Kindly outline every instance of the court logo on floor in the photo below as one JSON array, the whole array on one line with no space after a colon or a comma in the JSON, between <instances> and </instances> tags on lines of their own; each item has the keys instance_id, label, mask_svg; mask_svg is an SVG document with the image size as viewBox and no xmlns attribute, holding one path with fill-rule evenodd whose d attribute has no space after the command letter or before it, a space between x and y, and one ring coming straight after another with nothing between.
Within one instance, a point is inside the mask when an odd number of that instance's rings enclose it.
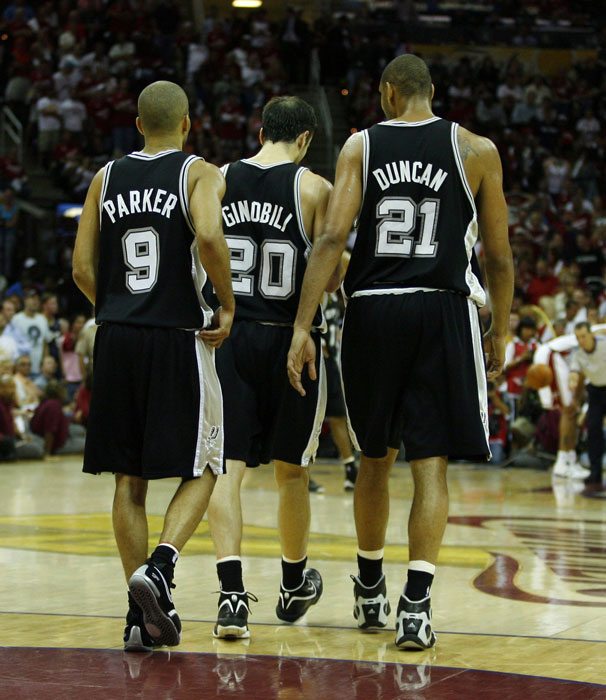
<instances>
[{"instance_id":1,"label":"court logo on floor","mask_svg":"<svg viewBox=\"0 0 606 700\"><path fill-rule=\"evenodd\" d=\"M449 524L478 528L485 531L479 538L491 555L491 564L473 580L474 587L485 593L507 599L555 605L606 607L606 547L604 534L605 524L600 520L581 520L557 518L509 517L495 516L453 516L449 518ZM478 543L478 532L474 538L476 548Z\"/></svg>"}]
</instances>

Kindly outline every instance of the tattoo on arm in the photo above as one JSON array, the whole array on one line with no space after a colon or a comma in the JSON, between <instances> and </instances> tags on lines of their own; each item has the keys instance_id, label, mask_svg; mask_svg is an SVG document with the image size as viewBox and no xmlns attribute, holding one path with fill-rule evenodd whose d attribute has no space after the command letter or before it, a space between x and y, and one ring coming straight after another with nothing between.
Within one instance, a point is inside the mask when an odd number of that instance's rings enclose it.
<instances>
[{"instance_id":1,"label":"tattoo on arm","mask_svg":"<svg viewBox=\"0 0 606 700\"><path fill-rule=\"evenodd\" d=\"M468 137L464 136L459 138L459 148L461 155L462 159L465 161L470 153L472 153L477 156L480 154L473 148L471 141Z\"/></svg>"}]
</instances>

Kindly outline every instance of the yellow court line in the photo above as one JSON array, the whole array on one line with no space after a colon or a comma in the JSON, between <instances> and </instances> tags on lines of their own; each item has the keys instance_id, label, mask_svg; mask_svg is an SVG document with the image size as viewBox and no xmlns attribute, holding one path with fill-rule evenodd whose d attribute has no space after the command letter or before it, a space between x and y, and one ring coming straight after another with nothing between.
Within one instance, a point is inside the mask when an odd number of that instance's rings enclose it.
<instances>
[{"instance_id":1,"label":"yellow court line","mask_svg":"<svg viewBox=\"0 0 606 700\"><path fill-rule=\"evenodd\" d=\"M79 555L116 556L116 549L110 514L88 514L13 516L0 516L0 545L6 548ZM317 560L350 561L355 558L357 547L355 538L325 533L309 533L309 556ZM280 557L281 552L277 529L272 527L244 526L242 554L248 557ZM485 568L491 562L489 553L477 547L442 546L438 564L463 567ZM207 523L203 521L187 545L187 555L215 554ZM408 559L408 549L406 545L385 544L385 562L402 562ZM163 517L151 515L148 519L150 543L155 543L162 529Z\"/></svg>"}]
</instances>

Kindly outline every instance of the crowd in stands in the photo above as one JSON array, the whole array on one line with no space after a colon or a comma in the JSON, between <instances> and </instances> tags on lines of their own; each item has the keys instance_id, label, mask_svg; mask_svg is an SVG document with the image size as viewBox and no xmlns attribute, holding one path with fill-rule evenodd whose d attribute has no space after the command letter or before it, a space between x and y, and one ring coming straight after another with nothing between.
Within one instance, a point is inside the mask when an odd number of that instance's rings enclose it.
<instances>
[{"instance_id":1,"label":"crowd in stands","mask_svg":"<svg viewBox=\"0 0 606 700\"><path fill-rule=\"evenodd\" d=\"M57 3L10 0L0 16L0 91L23 125L26 148L73 201L82 201L96 170L111 159L140 147L142 141L134 125L137 93L152 80L167 79L181 83L189 94L192 127L186 149L218 165L256 152L262 107L268 99L308 82L314 69L320 83L341 88L351 130L359 130L383 119L377 88L382 68L423 33L414 3L396 2L393 12L371 12L366 3L348 3L356 12L322 16L309 23L297 8L287 8L278 22L262 10L220 18L217 7L210 7L199 31L176 0L63 0ZM576 40L594 53L569 68L547 77L514 56L500 62L483 49L449 60L438 54L426 55L435 85L434 112L494 140L500 152L510 215L510 234L516 273L510 358L504 377L490 387L492 427L506 450L510 449L516 391L524 387L524 373L532 361L533 345L572 331L577 320L605 321L606 188L606 89L605 30L596 19L601 11L593 3L564 0L540 0L533 15L523 3L501 2L473 17L463 9L451 11L452 35L476 45L499 44L527 48L567 44L543 31L547 20L580 30ZM56 378L68 383L62 415L85 424L88 353L79 350L93 325L84 318L57 319L57 293L64 317L85 306L69 284L70 246L48 252L49 268L18 256L19 206L14 199L31 196L28 175L13 148L0 157L0 277L8 288L16 281L18 294L8 296L0 316L3 371L0 386L5 406L17 405L26 356L31 360L28 415L10 427L0 406L0 433L19 439L32 436L32 418L42 402L59 401L53 382ZM39 320L35 339L16 322L22 317ZM40 302L39 292L43 292L42 313L27 308ZM428 11L440 12L440 2L429 2ZM46 452L60 449L44 437Z\"/></svg>"}]
</instances>

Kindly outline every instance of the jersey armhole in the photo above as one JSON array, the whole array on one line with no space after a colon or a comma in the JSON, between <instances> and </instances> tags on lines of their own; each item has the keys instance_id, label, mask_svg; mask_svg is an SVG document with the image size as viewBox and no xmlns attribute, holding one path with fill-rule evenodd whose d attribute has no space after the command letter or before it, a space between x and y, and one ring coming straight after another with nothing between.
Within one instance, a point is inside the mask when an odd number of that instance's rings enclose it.
<instances>
[{"instance_id":1,"label":"jersey armhole","mask_svg":"<svg viewBox=\"0 0 606 700\"><path fill-rule=\"evenodd\" d=\"M189 206L188 185L188 177L189 169L196 160L204 161L204 158L194 155L190 155L184 162L181 169L179 180L179 196L182 212L189 228L195 237L195 229L191 215Z\"/></svg>"},{"instance_id":2,"label":"jersey armhole","mask_svg":"<svg viewBox=\"0 0 606 700\"><path fill-rule=\"evenodd\" d=\"M451 139L455 160L461 181L468 198L471 205L474 217L477 219L477 213L475 200L471 191L464 168L458 144L458 123L453 122L451 126Z\"/></svg>"},{"instance_id":3,"label":"jersey armhole","mask_svg":"<svg viewBox=\"0 0 606 700\"><path fill-rule=\"evenodd\" d=\"M305 228L302 210L300 185L302 176L309 169L302 167L296 171L294 182L294 199L298 225L300 233L308 249L312 247L312 241Z\"/></svg>"},{"instance_id":4,"label":"jersey armhole","mask_svg":"<svg viewBox=\"0 0 606 700\"><path fill-rule=\"evenodd\" d=\"M110 161L110 162L106 164L103 176L102 183L101 193L99 203L99 223L100 229L102 224L103 206L104 201L109 183L109 178L110 174L114 161Z\"/></svg>"}]
</instances>

